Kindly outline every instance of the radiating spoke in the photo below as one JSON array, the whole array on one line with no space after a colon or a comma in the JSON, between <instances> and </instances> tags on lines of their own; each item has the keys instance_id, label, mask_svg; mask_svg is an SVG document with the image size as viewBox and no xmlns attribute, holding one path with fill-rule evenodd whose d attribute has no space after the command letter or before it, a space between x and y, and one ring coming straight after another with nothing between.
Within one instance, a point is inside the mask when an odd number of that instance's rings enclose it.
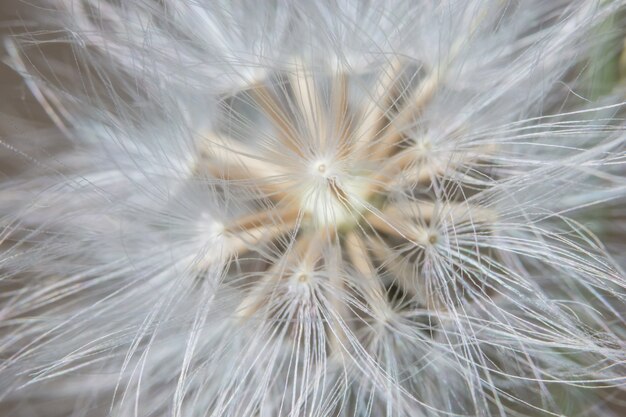
<instances>
[{"instance_id":1,"label":"radiating spoke","mask_svg":"<svg viewBox=\"0 0 626 417\"><path fill-rule=\"evenodd\" d=\"M370 159L376 161L383 160L397 151L399 145L403 140L407 134L408 129L412 127L413 122L418 119L424 108L433 98L439 86L438 74L434 73L429 73L419 84L397 115L391 118L386 127L375 141L370 152Z\"/></svg>"},{"instance_id":2,"label":"radiating spoke","mask_svg":"<svg viewBox=\"0 0 626 417\"><path fill-rule=\"evenodd\" d=\"M354 133L355 148L354 152L357 157L365 157L371 154L371 147L384 129L388 123L388 119L390 108L397 99L398 91L394 86L398 81L404 67L402 61L397 58L392 58L382 70L378 79L375 84L375 91L366 99L361 117Z\"/></svg>"},{"instance_id":3,"label":"radiating spoke","mask_svg":"<svg viewBox=\"0 0 626 417\"><path fill-rule=\"evenodd\" d=\"M342 72L335 75L332 80L331 92L332 96L331 111L331 116L333 123L333 134L337 144L337 153L339 160L349 156L352 150L351 132L353 127L353 119L349 113L348 104L348 78L347 74Z\"/></svg>"},{"instance_id":4,"label":"radiating spoke","mask_svg":"<svg viewBox=\"0 0 626 417\"><path fill-rule=\"evenodd\" d=\"M273 92L270 91L264 83L257 83L248 90L248 93L260 109L272 123L278 136L279 141L297 155L302 155L302 141L299 137L299 133L294 126L294 122L291 118L285 111L282 105Z\"/></svg>"},{"instance_id":5,"label":"radiating spoke","mask_svg":"<svg viewBox=\"0 0 626 417\"><path fill-rule=\"evenodd\" d=\"M318 143L322 152L326 150L327 132L327 111L321 97L320 86L318 86L313 73L306 68L305 64L300 60L296 60L292 68L289 72L289 78L291 90L294 96L295 104L302 118L300 121L296 115L297 121L305 128L300 131L300 134L307 143Z\"/></svg>"},{"instance_id":6,"label":"radiating spoke","mask_svg":"<svg viewBox=\"0 0 626 417\"><path fill-rule=\"evenodd\" d=\"M287 198L289 189L291 185L288 179L288 173L282 168L259 155L259 151L245 144L222 135L212 134L205 134L201 139L199 146L199 156L194 168L194 174L204 174L216 179L229 181L232 185L237 184L243 187L258 189L264 192L266 196L276 201Z\"/></svg>"},{"instance_id":7,"label":"radiating spoke","mask_svg":"<svg viewBox=\"0 0 626 417\"><path fill-rule=\"evenodd\" d=\"M366 298L374 316L380 319L384 319L388 313L385 292L381 282L377 276L376 271L371 262L371 256L369 255L367 246L365 242L357 233L353 231L346 236L345 244L349 259L351 264L358 273L362 281L358 283L363 289Z\"/></svg>"}]
</instances>

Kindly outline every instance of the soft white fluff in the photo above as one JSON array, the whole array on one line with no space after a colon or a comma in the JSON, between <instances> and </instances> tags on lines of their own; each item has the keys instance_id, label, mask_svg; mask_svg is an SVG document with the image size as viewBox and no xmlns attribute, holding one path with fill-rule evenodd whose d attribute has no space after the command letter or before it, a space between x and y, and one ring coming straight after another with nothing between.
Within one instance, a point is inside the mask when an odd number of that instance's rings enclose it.
<instances>
[{"instance_id":1,"label":"soft white fluff","mask_svg":"<svg viewBox=\"0 0 626 417\"><path fill-rule=\"evenodd\" d=\"M611 400L623 395L626 371L626 276L613 256L626 229L621 207L626 199L624 97L619 88L598 102L586 96L586 67L593 52L624 36L620 24L606 25L626 12L624 1L332 1L62 0L44 2L34 13L42 27L4 40L9 60L65 138L58 143L42 136L41 147L61 146L50 158L33 158L6 139L0 145L30 168L0 182L0 396L11 416L139 416L326 417L611 415ZM51 43L66 55L48 52ZM607 49L607 62L620 51Z\"/></svg>"}]
</instances>

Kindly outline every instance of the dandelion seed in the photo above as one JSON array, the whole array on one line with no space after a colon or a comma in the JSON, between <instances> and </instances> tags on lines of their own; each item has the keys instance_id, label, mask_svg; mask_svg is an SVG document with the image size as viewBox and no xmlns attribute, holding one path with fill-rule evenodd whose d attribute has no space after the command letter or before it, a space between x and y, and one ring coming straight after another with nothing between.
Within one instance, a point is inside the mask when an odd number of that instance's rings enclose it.
<instances>
[{"instance_id":1,"label":"dandelion seed","mask_svg":"<svg viewBox=\"0 0 626 417\"><path fill-rule=\"evenodd\" d=\"M624 102L614 94L595 104L573 98L584 80L577 78L595 46L625 34L618 28L594 39L597 26L625 11L622 2L522 2L494 0L442 3L395 1L384 4L361 2L171 2L66 0L53 4L67 27L76 61L68 72L80 75L79 87L66 76L67 66L43 52L44 68L23 37L6 38L12 67L22 75L54 124L67 136L63 154L38 161L34 173L0 182L2 224L0 266L3 292L0 313L3 321L0 393L16 416L32 412L24 404L58 400L61 405L47 415L192 416L433 416L584 415L617 399L624 388L626 279L608 238L585 227L584 215L623 200ZM57 15L46 9L41 21L54 26ZM19 149L2 140L4 149L21 156ZM44 40L31 33L33 45L44 46ZM577 399L566 405L560 391Z\"/></svg>"}]
</instances>

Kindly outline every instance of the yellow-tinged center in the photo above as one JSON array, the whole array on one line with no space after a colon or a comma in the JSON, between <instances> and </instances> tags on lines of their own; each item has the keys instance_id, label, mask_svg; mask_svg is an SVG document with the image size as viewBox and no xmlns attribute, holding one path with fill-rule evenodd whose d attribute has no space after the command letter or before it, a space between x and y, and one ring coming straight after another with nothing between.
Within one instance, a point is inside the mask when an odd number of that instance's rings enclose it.
<instances>
[{"instance_id":1,"label":"yellow-tinged center","mask_svg":"<svg viewBox=\"0 0 626 417\"><path fill-rule=\"evenodd\" d=\"M351 175L342 171L338 164L329 159L320 159L312 162L305 176L303 176L299 188L299 199L301 212L311 218L316 226L332 226L338 228L354 223L362 210L366 187L365 183L366 179Z\"/></svg>"}]
</instances>

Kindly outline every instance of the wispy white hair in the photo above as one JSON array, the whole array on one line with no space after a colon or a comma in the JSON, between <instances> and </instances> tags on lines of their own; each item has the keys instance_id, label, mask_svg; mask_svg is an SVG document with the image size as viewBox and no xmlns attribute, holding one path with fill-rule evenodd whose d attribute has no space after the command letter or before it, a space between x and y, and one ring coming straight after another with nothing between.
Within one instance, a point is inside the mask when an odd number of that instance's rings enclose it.
<instances>
[{"instance_id":1,"label":"wispy white hair","mask_svg":"<svg viewBox=\"0 0 626 417\"><path fill-rule=\"evenodd\" d=\"M624 1L567 0L373 1L358 1L40 0L32 13L39 26L3 39L8 59L61 134L40 137L49 156L36 156L8 138L0 141L4 153L22 159L27 169L0 179L0 413L13 416L154 416L269 417L617 415L626 379L626 280L623 258L626 144L624 90L617 84L603 97L590 97L588 69L602 47L606 66L615 60L623 30Z\"/></svg>"}]
</instances>

